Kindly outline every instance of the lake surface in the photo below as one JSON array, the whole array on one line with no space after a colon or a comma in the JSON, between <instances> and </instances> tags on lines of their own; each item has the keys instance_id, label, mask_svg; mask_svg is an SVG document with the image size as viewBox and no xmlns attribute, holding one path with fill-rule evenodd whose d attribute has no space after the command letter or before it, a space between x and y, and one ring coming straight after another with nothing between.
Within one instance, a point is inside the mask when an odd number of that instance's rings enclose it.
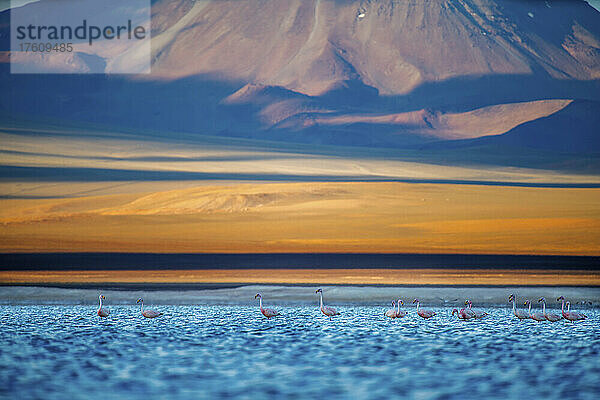
<instances>
[{"instance_id":1,"label":"lake surface","mask_svg":"<svg viewBox=\"0 0 600 400\"><path fill-rule=\"evenodd\" d=\"M86 399L91 398L119 399L188 398L341 398L389 399L400 396L411 399L518 398L570 399L597 399L600 395L600 311L587 309L588 320L575 323L517 321L507 308L486 308L491 317L478 321L464 322L451 318L451 308L434 308L439 315L425 322L411 309L404 319L388 320L383 317L385 307L346 306L338 308L342 315L331 320L319 314L317 307L276 307L286 316L267 321L254 306L155 306L166 315L154 320L145 320L134 306L110 306L110 318L100 321L93 306L7 306L0 306L0 398Z\"/></svg>"}]
</instances>

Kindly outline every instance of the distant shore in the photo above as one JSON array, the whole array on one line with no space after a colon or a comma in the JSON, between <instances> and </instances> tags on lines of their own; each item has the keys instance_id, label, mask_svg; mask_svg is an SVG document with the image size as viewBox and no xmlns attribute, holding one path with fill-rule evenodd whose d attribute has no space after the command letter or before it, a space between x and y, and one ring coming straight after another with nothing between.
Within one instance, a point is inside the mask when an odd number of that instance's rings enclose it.
<instances>
[{"instance_id":1,"label":"distant shore","mask_svg":"<svg viewBox=\"0 0 600 400\"><path fill-rule=\"evenodd\" d=\"M146 287L113 289L109 288L66 288L31 286L0 286L0 305L96 305L99 292L106 296L108 305L133 305L138 297L142 297L150 304L173 305L240 305L251 306L256 304L255 294L260 292L269 305L288 306L317 305L316 288L323 288L327 304L385 306L393 299L402 298L408 307L413 298L418 298L425 304L436 307L448 307L461 306L468 297L475 305L508 307L508 296L512 293L516 295L520 308L524 299L536 300L541 297L546 297L549 305L559 306L555 301L558 296L564 296L580 309L585 306L576 303L586 302L585 307L596 307L600 302L600 287L529 287L525 286L505 287L467 287L461 286L447 287L352 286L340 285L336 286L324 285L317 286L245 285L246 286L179 290L175 288L154 290Z\"/></svg>"},{"instance_id":2,"label":"distant shore","mask_svg":"<svg viewBox=\"0 0 600 400\"><path fill-rule=\"evenodd\" d=\"M0 271L0 284L9 285L90 285L105 286L127 284L149 285L174 284L184 285L189 284L206 285L223 284L231 286L268 284L274 285L351 285L452 286L581 286L600 287L600 270L543 270L473 269L393 269L355 268L353 269L239 269L171 270L100 270L86 271L82 270L62 271Z\"/></svg>"}]
</instances>

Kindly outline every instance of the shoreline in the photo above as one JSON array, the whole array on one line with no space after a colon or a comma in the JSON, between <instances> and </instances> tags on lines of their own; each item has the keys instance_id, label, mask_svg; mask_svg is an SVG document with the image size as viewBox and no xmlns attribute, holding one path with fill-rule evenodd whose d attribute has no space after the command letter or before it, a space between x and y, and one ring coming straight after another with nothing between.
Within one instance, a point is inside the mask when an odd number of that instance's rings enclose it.
<instances>
[{"instance_id":1,"label":"shoreline","mask_svg":"<svg viewBox=\"0 0 600 400\"><path fill-rule=\"evenodd\" d=\"M180 292L206 290L234 289L251 286L272 287L280 287L283 285L276 283L259 283L247 282L225 283L122 283L100 282L98 283L35 283L23 284L25 283L12 284L0 283L0 288L9 287L25 287L44 288L67 289L103 290L120 291L146 291L150 292L159 291L173 291ZM561 285L559 286L546 284L534 285L515 284L507 285L493 285L475 284L467 285L445 284L368 284L364 283L350 284L319 284L309 285L305 283L285 283L285 287L322 287L392 288L409 289L414 288L433 289L456 288L506 289L517 288L579 288L600 289L600 286L594 285Z\"/></svg>"},{"instance_id":2,"label":"shoreline","mask_svg":"<svg viewBox=\"0 0 600 400\"><path fill-rule=\"evenodd\" d=\"M228 287L181 290L169 289L154 290L141 287L124 289L66 288L39 286L0 286L0 305L9 306L32 305L77 305L96 306L100 292L106 296L106 305L135 305L136 298L143 297L149 304L166 305L231 305L256 306L255 294L260 292L267 304L277 306L308 306L317 304L318 300L314 291L320 287L324 290L326 303L341 305L385 306L392 300L402 298L408 308L413 298L419 298L423 305L443 307L458 307L464 304L464 300L468 298L475 304L481 306L490 306L511 307L508 301L509 294L514 293L517 297L518 306L522 308L522 303L526 298L535 299L542 297L549 299L549 304L555 304L553 300L562 295L569 299L576 308L582 308L579 302L592 302L592 307L596 307L600 302L600 287L566 287L560 286L546 287L532 286L496 287L467 287L463 286L445 287L359 286L333 285L243 285L236 287Z\"/></svg>"},{"instance_id":3,"label":"shoreline","mask_svg":"<svg viewBox=\"0 0 600 400\"><path fill-rule=\"evenodd\" d=\"M269 284L274 285L362 285L425 286L438 285L449 286L551 286L600 287L600 271L588 270L554 270L460 269L391 269L357 268L355 269L255 269L233 270L229 269L183 270L101 270L83 271L79 270L67 271L0 271L0 284L19 285L100 285L145 284L149 285L182 284L191 284L206 285L223 284L232 286Z\"/></svg>"}]
</instances>

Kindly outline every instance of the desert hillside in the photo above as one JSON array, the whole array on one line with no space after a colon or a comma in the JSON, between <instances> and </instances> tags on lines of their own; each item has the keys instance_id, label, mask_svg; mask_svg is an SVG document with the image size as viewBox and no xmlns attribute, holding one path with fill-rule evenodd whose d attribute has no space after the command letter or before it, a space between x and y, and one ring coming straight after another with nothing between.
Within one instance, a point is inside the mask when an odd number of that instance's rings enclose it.
<instances>
[{"instance_id":1,"label":"desert hillside","mask_svg":"<svg viewBox=\"0 0 600 400\"><path fill-rule=\"evenodd\" d=\"M9 251L233 252L364 252L531 254L565 254L600 255L597 237L600 233L600 190L596 188L539 188L393 183L302 183L207 185L171 190L139 193L99 195L90 194L74 198L34 198L0 199L0 251Z\"/></svg>"}]
</instances>

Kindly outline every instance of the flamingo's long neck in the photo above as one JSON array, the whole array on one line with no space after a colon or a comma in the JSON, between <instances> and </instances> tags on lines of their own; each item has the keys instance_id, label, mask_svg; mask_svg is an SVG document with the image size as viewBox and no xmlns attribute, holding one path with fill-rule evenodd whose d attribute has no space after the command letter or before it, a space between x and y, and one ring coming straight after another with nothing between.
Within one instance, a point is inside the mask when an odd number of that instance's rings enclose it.
<instances>
[{"instance_id":1,"label":"flamingo's long neck","mask_svg":"<svg viewBox=\"0 0 600 400\"><path fill-rule=\"evenodd\" d=\"M320 298L320 308L323 309L323 296L322 292L319 292Z\"/></svg>"},{"instance_id":2,"label":"flamingo's long neck","mask_svg":"<svg viewBox=\"0 0 600 400\"><path fill-rule=\"evenodd\" d=\"M546 304L544 300L542 303L543 311L543 315L546 316L546 312L545 307L546 309Z\"/></svg>"},{"instance_id":3,"label":"flamingo's long neck","mask_svg":"<svg viewBox=\"0 0 600 400\"><path fill-rule=\"evenodd\" d=\"M531 309L532 305L533 304L529 303L528 313L531 317Z\"/></svg>"},{"instance_id":4,"label":"flamingo's long neck","mask_svg":"<svg viewBox=\"0 0 600 400\"><path fill-rule=\"evenodd\" d=\"M263 297L259 296L259 305L262 312L263 309L262 302L262 298Z\"/></svg>"},{"instance_id":5,"label":"flamingo's long neck","mask_svg":"<svg viewBox=\"0 0 600 400\"><path fill-rule=\"evenodd\" d=\"M397 306L397 314L401 313L400 312L400 299L398 299Z\"/></svg>"},{"instance_id":6,"label":"flamingo's long neck","mask_svg":"<svg viewBox=\"0 0 600 400\"><path fill-rule=\"evenodd\" d=\"M419 310L420 303L418 300L417 303L417 308L416 309L418 313Z\"/></svg>"},{"instance_id":7,"label":"flamingo's long neck","mask_svg":"<svg viewBox=\"0 0 600 400\"><path fill-rule=\"evenodd\" d=\"M101 310L102 308L102 297L99 297L99 309L97 310Z\"/></svg>"},{"instance_id":8,"label":"flamingo's long neck","mask_svg":"<svg viewBox=\"0 0 600 400\"><path fill-rule=\"evenodd\" d=\"M565 300L563 299L562 301L561 312L563 315L564 317L565 312L564 310Z\"/></svg>"},{"instance_id":9,"label":"flamingo's long neck","mask_svg":"<svg viewBox=\"0 0 600 400\"><path fill-rule=\"evenodd\" d=\"M516 317L517 316L516 307L516 300L514 299L512 300L513 306L513 313Z\"/></svg>"},{"instance_id":10,"label":"flamingo's long neck","mask_svg":"<svg viewBox=\"0 0 600 400\"><path fill-rule=\"evenodd\" d=\"M141 303L141 312L143 313L144 304L142 300Z\"/></svg>"}]
</instances>

